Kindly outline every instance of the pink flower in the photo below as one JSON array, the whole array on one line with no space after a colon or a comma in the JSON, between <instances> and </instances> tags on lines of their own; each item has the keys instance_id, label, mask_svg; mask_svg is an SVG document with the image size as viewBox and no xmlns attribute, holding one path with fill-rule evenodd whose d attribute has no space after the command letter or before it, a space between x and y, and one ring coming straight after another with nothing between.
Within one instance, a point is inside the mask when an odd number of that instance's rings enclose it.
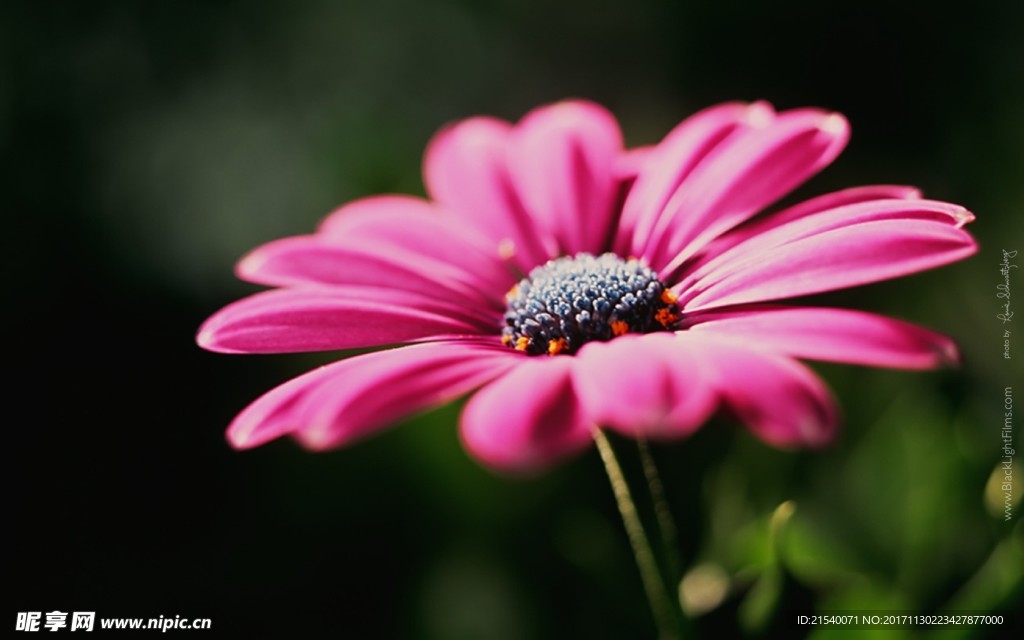
<instances>
[{"instance_id":1,"label":"pink flower","mask_svg":"<svg viewBox=\"0 0 1024 640\"><path fill-rule=\"evenodd\" d=\"M275 353L407 345L348 358L309 372L268 392L239 414L227 431L231 444L245 449L289 433L312 450L336 447L370 435L406 416L474 392L461 417L461 437L471 455L503 471L537 469L588 447L597 424L637 438L678 439L689 435L717 411L727 411L773 446L819 446L830 441L837 429L837 410L826 386L797 358L921 370L957 361L957 350L949 339L911 324L863 312L833 308L779 305L777 301L899 277L962 259L977 249L962 227L974 217L961 206L924 199L910 186L867 186L827 194L771 214L761 212L835 159L849 137L844 117L810 108L777 113L766 103L718 105L688 118L654 147L626 151L615 119L600 106L574 100L536 109L515 125L483 116L442 129L428 146L423 170L430 200L394 195L355 200L327 217L315 234L285 238L255 249L237 265L240 278L277 288L232 303L211 317L198 332L199 345L223 353Z\"/></svg>"}]
</instances>

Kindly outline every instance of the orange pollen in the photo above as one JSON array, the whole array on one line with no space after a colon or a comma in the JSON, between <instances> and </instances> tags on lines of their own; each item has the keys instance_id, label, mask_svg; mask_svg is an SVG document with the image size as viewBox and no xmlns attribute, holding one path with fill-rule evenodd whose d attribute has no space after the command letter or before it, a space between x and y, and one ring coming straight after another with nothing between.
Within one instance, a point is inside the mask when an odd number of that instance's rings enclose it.
<instances>
[{"instance_id":1,"label":"orange pollen","mask_svg":"<svg viewBox=\"0 0 1024 640\"><path fill-rule=\"evenodd\" d=\"M661 301L665 303L670 305L676 303L678 299L670 290L664 289L660 297Z\"/></svg>"},{"instance_id":2,"label":"orange pollen","mask_svg":"<svg viewBox=\"0 0 1024 640\"><path fill-rule=\"evenodd\" d=\"M628 333L630 329L630 325L624 321L618 320L612 322L610 326L611 326L614 336L620 336Z\"/></svg>"},{"instance_id":3,"label":"orange pollen","mask_svg":"<svg viewBox=\"0 0 1024 640\"><path fill-rule=\"evenodd\" d=\"M530 339L524 336L521 336L516 340L515 349L521 351L526 351L530 343Z\"/></svg>"},{"instance_id":4,"label":"orange pollen","mask_svg":"<svg viewBox=\"0 0 1024 640\"><path fill-rule=\"evenodd\" d=\"M510 345L512 341L512 337L508 335L504 335L501 337L501 341L503 345L508 346Z\"/></svg>"},{"instance_id":5,"label":"orange pollen","mask_svg":"<svg viewBox=\"0 0 1024 640\"><path fill-rule=\"evenodd\" d=\"M548 354L554 356L563 351L567 348L567 344L565 338L557 338L548 342Z\"/></svg>"},{"instance_id":6,"label":"orange pollen","mask_svg":"<svg viewBox=\"0 0 1024 640\"><path fill-rule=\"evenodd\" d=\"M506 293L506 299L510 299L514 297L518 294L518 285L513 285L511 289Z\"/></svg>"},{"instance_id":7,"label":"orange pollen","mask_svg":"<svg viewBox=\"0 0 1024 640\"><path fill-rule=\"evenodd\" d=\"M655 315L655 320L663 326L667 328L672 324L679 320L678 315L668 308L661 308Z\"/></svg>"}]
</instances>

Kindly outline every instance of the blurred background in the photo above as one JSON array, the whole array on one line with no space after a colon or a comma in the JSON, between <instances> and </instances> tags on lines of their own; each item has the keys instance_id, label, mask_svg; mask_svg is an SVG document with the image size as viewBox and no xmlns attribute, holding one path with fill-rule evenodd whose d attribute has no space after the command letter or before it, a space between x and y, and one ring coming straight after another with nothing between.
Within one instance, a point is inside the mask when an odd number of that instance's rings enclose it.
<instances>
[{"instance_id":1,"label":"blurred background","mask_svg":"<svg viewBox=\"0 0 1024 640\"><path fill-rule=\"evenodd\" d=\"M1002 249L1024 249L1024 4L856 2L480 2L461 0L92 2L5 2L0 5L0 129L5 295L7 446L8 544L4 562L10 621L17 611L95 610L99 616L210 617L215 631L294 637L411 638L646 638L656 633L599 458L593 451L539 478L501 478L473 463L457 444L455 406L438 410L348 450L312 455L283 440L243 454L229 450L222 432L236 412L264 391L332 356L220 356L197 349L193 334L206 315L256 288L233 279L233 263L250 247L281 236L304 233L339 203L381 191L422 194L419 160L431 133L451 120L482 112L514 120L533 106L567 97L590 97L615 112L631 145L652 143L688 114L718 101L767 99L780 108L815 105L844 112L853 125L852 143L835 164L799 191L797 198L857 184L907 183L976 211L980 255L939 271L827 297L829 303L889 313L953 335L965 351L960 370L919 373L814 365L836 392L846 416L843 439L823 454L771 450L733 424L713 423L688 442L653 449L679 529L683 594L701 637L808 635L790 625L794 614L833 610L1020 612L1024 557L1019 483L1013 520L1004 523L999 471L1004 393L1024 335L1014 328L1013 361L1003 360L1002 332L996 295ZM632 443L616 440L628 475L641 477Z\"/></svg>"}]
</instances>

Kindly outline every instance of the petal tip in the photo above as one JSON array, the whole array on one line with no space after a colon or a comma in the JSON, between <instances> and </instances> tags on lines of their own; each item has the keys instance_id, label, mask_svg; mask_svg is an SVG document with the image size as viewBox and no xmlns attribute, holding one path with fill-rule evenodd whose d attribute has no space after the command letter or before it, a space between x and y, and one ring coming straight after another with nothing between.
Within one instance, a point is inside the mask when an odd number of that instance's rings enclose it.
<instances>
[{"instance_id":1,"label":"petal tip","mask_svg":"<svg viewBox=\"0 0 1024 640\"><path fill-rule=\"evenodd\" d=\"M936 345L936 351L937 363L938 367L953 368L959 367L962 363L962 357L959 349L952 340L945 340Z\"/></svg>"},{"instance_id":2,"label":"petal tip","mask_svg":"<svg viewBox=\"0 0 1024 640\"><path fill-rule=\"evenodd\" d=\"M233 425L225 432L225 439L232 448L236 450L246 450L255 447L258 443L253 442L250 438L251 434L251 428L237 427Z\"/></svg>"},{"instance_id":3,"label":"petal tip","mask_svg":"<svg viewBox=\"0 0 1024 640\"><path fill-rule=\"evenodd\" d=\"M822 131L834 135L842 135L848 132L849 126L847 119L841 114L837 112L833 112L824 115L818 124L818 128Z\"/></svg>"},{"instance_id":4,"label":"petal tip","mask_svg":"<svg viewBox=\"0 0 1024 640\"><path fill-rule=\"evenodd\" d=\"M199 347L210 352L228 354L239 354L246 353L246 351L233 348L225 345L222 340L222 336L217 326L209 326L213 323L209 321L202 326L196 336L196 342Z\"/></svg>"},{"instance_id":5,"label":"petal tip","mask_svg":"<svg viewBox=\"0 0 1024 640\"><path fill-rule=\"evenodd\" d=\"M258 250L254 250L242 257L235 265L235 275L240 279L248 281L260 272L261 268L266 264L267 260L266 256Z\"/></svg>"},{"instance_id":6,"label":"petal tip","mask_svg":"<svg viewBox=\"0 0 1024 640\"><path fill-rule=\"evenodd\" d=\"M602 119L611 122L615 122L614 116L603 106L590 100L575 98L562 100L534 110L526 115L520 123L529 120L531 116L544 115L549 118L551 125L557 128L573 129L579 126L581 122L589 118Z\"/></svg>"},{"instance_id":7,"label":"petal tip","mask_svg":"<svg viewBox=\"0 0 1024 640\"><path fill-rule=\"evenodd\" d=\"M266 426L267 415L259 411L253 412L252 405L236 417L225 431L225 439L232 448L239 451L255 448L285 434L286 430L260 428Z\"/></svg>"},{"instance_id":8,"label":"petal tip","mask_svg":"<svg viewBox=\"0 0 1024 640\"><path fill-rule=\"evenodd\" d=\"M742 117L742 121L749 126L755 128L764 128L772 122L775 111L767 101L758 101L748 105Z\"/></svg>"},{"instance_id":9,"label":"petal tip","mask_svg":"<svg viewBox=\"0 0 1024 640\"><path fill-rule=\"evenodd\" d=\"M962 207L956 207L950 214L953 218L955 222L955 227L959 229L963 227L967 224L975 220L975 215L970 211Z\"/></svg>"},{"instance_id":10,"label":"petal tip","mask_svg":"<svg viewBox=\"0 0 1024 640\"><path fill-rule=\"evenodd\" d=\"M196 336L196 341L197 345L204 349L211 351L218 351L216 341L216 332L211 328L204 325L198 332Z\"/></svg>"}]
</instances>

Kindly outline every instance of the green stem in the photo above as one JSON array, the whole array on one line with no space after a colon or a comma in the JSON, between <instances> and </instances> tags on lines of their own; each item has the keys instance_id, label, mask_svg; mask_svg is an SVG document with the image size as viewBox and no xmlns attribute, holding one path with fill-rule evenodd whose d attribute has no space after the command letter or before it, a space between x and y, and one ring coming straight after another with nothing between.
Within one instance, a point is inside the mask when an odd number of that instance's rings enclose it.
<instances>
[{"instance_id":1,"label":"green stem","mask_svg":"<svg viewBox=\"0 0 1024 640\"><path fill-rule=\"evenodd\" d=\"M638 439L637 444L644 473L652 500L667 564L667 568L670 573L670 584L676 584L681 577L681 566L678 552L677 535L677 529L665 496L664 487L648 443L643 439Z\"/></svg>"},{"instance_id":2,"label":"green stem","mask_svg":"<svg viewBox=\"0 0 1024 640\"><path fill-rule=\"evenodd\" d=\"M634 555L651 609L662 640L679 639L680 635L675 628L673 608L657 565L654 553L639 517L621 468L610 443L602 431L595 427L593 435L606 470Z\"/></svg>"}]
</instances>

